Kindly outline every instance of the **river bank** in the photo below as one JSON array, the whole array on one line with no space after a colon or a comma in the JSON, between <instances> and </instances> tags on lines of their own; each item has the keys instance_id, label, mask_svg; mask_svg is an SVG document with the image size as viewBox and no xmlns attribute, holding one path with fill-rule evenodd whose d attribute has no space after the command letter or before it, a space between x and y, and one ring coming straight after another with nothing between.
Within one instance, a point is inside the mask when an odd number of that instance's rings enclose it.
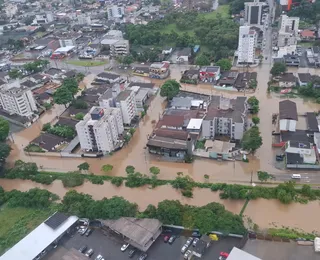
<instances>
[{"instance_id":1,"label":"river bank","mask_svg":"<svg viewBox=\"0 0 320 260\"><path fill-rule=\"evenodd\" d=\"M150 204L156 205L160 202L167 199L177 199L183 204L198 206L202 206L212 202L217 202L223 204L226 209L234 213L239 214L245 202L244 200L222 200L219 196L219 192L213 192L209 189L194 188L193 193L193 198L187 198L182 196L180 192L169 185L160 186L153 189L147 187L135 188L129 188L124 186L116 187L107 181L102 185L97 185L87 182L83 185L72 189L90 195L97 200L106 197L121 196L131 202L136 203L141 211L145 209ZM243 215L249 218L262 229L285 226L286 227L302 229L306 232L311 232L315 231L320 232L320 227L318 224L318 217L320 214L320 201L312 201L307 204L292 203L288 205L285 205L276 200L256 199L258 200L251 200L244 211ZM7 191L15 189L25 191L36 187L47 190L58 195L61 199L71 189L65 188L61 181L55 181L50 185L45 185L26 180L18 180L0 179L0 185Z\"/></svg>"}]
</instances>

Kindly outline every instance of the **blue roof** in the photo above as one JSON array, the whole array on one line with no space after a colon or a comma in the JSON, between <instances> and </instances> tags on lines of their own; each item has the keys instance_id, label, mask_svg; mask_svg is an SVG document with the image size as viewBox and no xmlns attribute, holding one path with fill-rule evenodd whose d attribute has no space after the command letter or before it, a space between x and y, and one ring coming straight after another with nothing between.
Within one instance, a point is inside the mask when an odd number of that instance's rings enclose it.
<instances>
[{"instance_id":1,"label":"blue roof","mask_svg":"<svg viewBox=\"0 0 320 260\"><path fill-rule=\"evenodd\" d=\"M194 53L198 52L200 48L200 45L195 45L193 49Z\"/></svg>"}]
</instances>

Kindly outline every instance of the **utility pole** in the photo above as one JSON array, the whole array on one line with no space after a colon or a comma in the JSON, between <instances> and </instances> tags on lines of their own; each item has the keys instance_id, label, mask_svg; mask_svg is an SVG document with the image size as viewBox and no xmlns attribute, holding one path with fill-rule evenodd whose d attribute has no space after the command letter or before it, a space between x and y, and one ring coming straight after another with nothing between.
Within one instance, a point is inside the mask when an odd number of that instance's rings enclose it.
<instances>
[{"instance_id":1,"label":"utility pole","mask_svg":"<svg viewBox=\"0 0 320 260\"><path fill-rule=\"evenodd\" d=\"M252 185L253 181L253 171L251 171L251 178L250 182Z\"/></svg>"}]
</instances>

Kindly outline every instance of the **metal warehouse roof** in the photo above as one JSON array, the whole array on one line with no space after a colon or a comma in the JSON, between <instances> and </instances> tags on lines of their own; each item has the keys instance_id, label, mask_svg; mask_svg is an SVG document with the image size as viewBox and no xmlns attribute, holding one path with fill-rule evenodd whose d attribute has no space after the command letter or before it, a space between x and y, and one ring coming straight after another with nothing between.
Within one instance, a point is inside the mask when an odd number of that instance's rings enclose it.
<instances>
[{"instance_id":1,"label":"metal warehouse roof","mask_svg":"<svg viewBox=\"0 0 320 260\"><path fill-rule=\"evenodd\" d=\"M78 221L78 217L74 216L66 216L63 214L57 212L54 214L41 224L25 237L21 240L4 254L0 258L2 260L8 260L19 259L32 260L35 258L69 228Z\"/></svg>"}]
</instances>

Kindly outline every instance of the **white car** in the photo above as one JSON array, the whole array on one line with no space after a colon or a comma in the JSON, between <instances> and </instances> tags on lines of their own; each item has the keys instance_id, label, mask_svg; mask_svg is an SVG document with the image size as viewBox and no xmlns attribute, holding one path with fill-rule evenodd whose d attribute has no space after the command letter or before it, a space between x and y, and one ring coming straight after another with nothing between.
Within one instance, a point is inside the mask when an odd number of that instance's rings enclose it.
<instances>
[{"instance_id":1,"label":"white car","mask_svg":"<svg viewBox=\"0 0 320 260\"><path fill-rule=\"evenodd\" d=\"M129 244L124 244L121 248L122 253L123 252L126 251L126 250L129 246Z\"/></svg>"},{"instance_id":2,"label":"white car","mask_svg":"<svg viewBox=\"0 0 320 260\"><path fill-rule=\"evenodd\" d=\"M102 255L99 254L95 259L96 260L104 260L104 257L103 259Z\"/></svg>"},{"instance_id":3,"label":"white car","mask_svg":"<svg viewBox=\"0 0 320 260\"><path fill-rule=\"evenodd\" d=\"M187 251L188 247L188 245L184 245L181 250L182 255L183 254Z\"/></svg>"},{"instance_id":4,"label":"white car","mask_svg":"<svg viewBox=\"0 0 320 260\"><path fill-rule=\"evenodd\" d=\"M184 255L184 259L188 259L192 252L190 251L192 250L188 250Z\"/></svg>"}]
</instances>

